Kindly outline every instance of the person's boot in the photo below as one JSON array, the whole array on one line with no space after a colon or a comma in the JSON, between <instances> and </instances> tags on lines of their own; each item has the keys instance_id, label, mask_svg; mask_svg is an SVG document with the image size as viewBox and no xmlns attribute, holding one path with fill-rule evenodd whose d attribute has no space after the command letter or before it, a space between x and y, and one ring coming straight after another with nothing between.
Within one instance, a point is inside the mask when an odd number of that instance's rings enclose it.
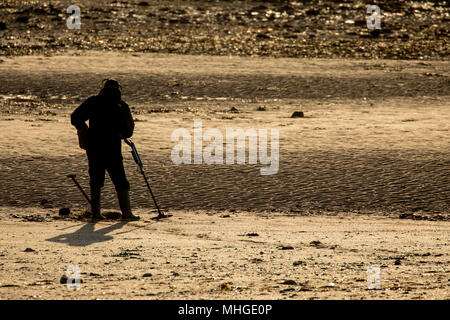
<instances>
[{"instance_id":1,"label":"person's boot","mask_svg":"<svg viewBox=\"0 0 450 320\"><path fill-rule=\"evenodd\" d=\"M106 218L100 214L100 201L101 189L99 188L91 188L91 203L92 219L97 220L103 220Z\"/></svg>"},{"instance_id":2,"label":"person's boot","mask_svg":"<svg viewBox=\"0 0 450 320\"><path fill-rule=\"evenodd\" d=\"M139 217L134 215L131 211L131 206L130 202L129 191L127 190L119 190L117 192L119 203L120 208L122 213L122 220L138 220L141 218Z\"/></svg>"}]
</instances>

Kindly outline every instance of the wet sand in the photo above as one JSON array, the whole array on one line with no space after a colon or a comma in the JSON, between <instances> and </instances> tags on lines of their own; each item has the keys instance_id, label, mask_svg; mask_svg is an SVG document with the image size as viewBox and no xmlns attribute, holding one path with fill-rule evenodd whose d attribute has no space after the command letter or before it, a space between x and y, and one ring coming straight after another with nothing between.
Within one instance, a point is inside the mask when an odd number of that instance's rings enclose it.
<instances>
[{"instance_id":1,"label":"wet sand","mask_svg":"<svg viewBox=\"0 0 450 320\"><path fill-rule=\"evenodd\" d=\"M9 134L0 146L1 154L0 201L5 205L22 207L37 206L45 198L55 207L84 205L84 200L66 175L74 172L84 187L88 187L87 163L84 151L78 148L76 133L70 122L69 115L87 96L97 93L96 83L110 74L122 80L125 100L130 104L136 121L135 142L162 207L166 209L197 209L300 212L350 211L355 212L382 212L388 215L413 214L426 218L447 219L449 210L450 186L449 174L449 127L450 119L448 89L449 65L444 62L419 62L327 60L209 57L166 55L83 54L77 53L50 57L20 57L6 60L0 67L3 85L0 91L1 129ZM279 172L265 177L260 174L261 164L230 165L175 165L171 159L171 152L176 143L171 140L172 131L183 127L193 135L194 120L201 120L204 129L217 128L224 136L227 128L279 129L280 135ZM124 146L125 167L132 185L132 197L136 207L152 207L145 185L130 154L128 146ZM113 188L108 179L104 194L104 205L112 209L117 205ZM293 111L304 111L305 118L291 118ZM87 68L81 73L76 72L83 64ZM238 113L229 111L234 107Z\"/></svg>"}]
</instances>

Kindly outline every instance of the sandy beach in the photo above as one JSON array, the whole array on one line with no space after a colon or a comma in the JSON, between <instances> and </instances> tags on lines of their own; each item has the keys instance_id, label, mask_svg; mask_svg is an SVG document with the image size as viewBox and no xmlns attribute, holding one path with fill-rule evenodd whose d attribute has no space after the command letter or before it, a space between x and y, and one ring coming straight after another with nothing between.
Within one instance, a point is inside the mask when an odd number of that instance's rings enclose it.
<instances>
[{"instance_id":1,"label":"sandy beach","mask_svg":"<svg viewBox=\"0 0 450 320\"><path fill-rule=\"evenodd\" d=\"M4 1L0 4L0 262L0 299L159 299L264 299L308 300L321 299L418 299L449 299L450 137L450 65L448 59L448 6L444 2L392 1L382 3L382 29L378 32L367 31L364 2L297 1L82 1L82 29L69 31L66 27L68 1ZM156 222L154 204L127 145L122 146L125 170L131 185L132 211L141 217L141 221L122 223L114 187L108 177L102 192L102 209L108 220L92 223L87 202L68 175L73 173L84 190L89 191L88 165L85 152L78 145L76 129L70 124L70 113L90 96L98 94L101 80L114 77L121 82L123 98L130 106L135 122L134 140L159 206L172 217ZM277 145L276 170L267 176L261 174L267 163L250 163L250 141L238 148L246 156L244 163L207 164L205 159L206 137L200 150L200 163L176 164L172 153L178 142L171 138L180 129L193 139L200 126L202 135L212 131L225 138L229 129L279 133L279 140L270 140L268 147ZM371 270L378 270L379 288L371 290ZM78 290L67 288L67 279L82 279ZM226 160L227 141L222 140L223 156Z\"/></svg>"},{"instance_id":2,"label":"sandy beach","mask_svg":"<svg viewBox=\"0 0 450 320\"><path fill-rule=\"evenodd\" d=\"M172 55L129 56L115 53L107 55L74 53L52 57L20 57L8 59L0 65L3 81L1 127L9 135L1 143L1 263L0 292L3 299L448 299L448 294L449 104L444 85L448 78L448 63L378 61L381 70L369 70L384 81L366 80L367 98L358 92L339 90L328 99L300 98L302 94L328 90L329 69L345 85L362 85L368 62L341 60L279 60L264 58L192 57ZM133 209L143 220L129 223L111 220L94 224L85 216L87 203L66 174L75 173L80 183L88 190L86 154L77 145L76 131L70 125L69 114L86 94L95 94L95 85L85 84L84 77L93 83L104 68L123 79L124 97L132 107L136 122L135 141L161 208L174 216L158 223L150 219L156 215L152 202L127 146L123 146L126 170L131 182ZM171 133L178 127L193 131L194 120L202 120L204 128L276 128L280 130L280 165L278 175L260 176L260 165L174 165L171 160ZM79 266L83 282L80 290L70 290L59 281L70 265ZM267 85L271 78L245 65L257 64L272 74L278 73L287 83L272 97ZM107 179L103 194L103 211L119 212L112 183ZM382 290L367 290L367 267L380 265ZM24 74L39 81L22 94L20 75ZM126 76L113 68L127 63L137 69ZM386 94L381 97L370 97L369 88L376 83ZM317 82L319 86L296 87L292 78ZM216 76L234 82L223 87L218 98ZM403 77L404 85L392 89L389 79ZM58 215L59 208L70 207L72 213L65 218ZM179 81L177 95L164 81ZM90 67L82 75L75 73L81 62ZM305 112L305 118L290 118L296 109ZM166 79L164 75L177 73L182 80ZM141 90L138 83L148 82L152 90ZM389 96L388 91L403 89L401 96ZM248 98L241 98L235 93L242 88ZM428 80L415 87L417 76ZM67 76L78 90L69 90ZM198 85L192 89L183 79ZM54 97L45 94L50 86ZM194 96L200 86L204 92ZM155 93L166 90L167 96ZM233 106L240 112L229 112ZM266 91L256 90L265 85ZM148 77L162 81L148 81Z\"/></svg>"},{"instance_id":3,"label":"sandy beach","mask_svg":"<svg viewBox=\"0 0 450 320\"><path fill-rule=\"evenodd\" d=\"M306 216L272 213L261 214L244 212L174 211L171 218L156 222L147 218L145 210L135 210L144 217L143 221L126 223L110 221L96 224L81 220L58 219L57 213L51 210L34 209L23 210L1 208L1 257L0 296L5 299L264 299L448 299L448 257L449 228L448 223L425 221L400 220L378 216L364 216L346 213ZM72 264L79 268L81 282L79 291L59 282ZM368 266L380 266L381 290L367 290L368 274ZM30 221L30 215L43 217L43 222Z\"/></svg>"}]
</instances>

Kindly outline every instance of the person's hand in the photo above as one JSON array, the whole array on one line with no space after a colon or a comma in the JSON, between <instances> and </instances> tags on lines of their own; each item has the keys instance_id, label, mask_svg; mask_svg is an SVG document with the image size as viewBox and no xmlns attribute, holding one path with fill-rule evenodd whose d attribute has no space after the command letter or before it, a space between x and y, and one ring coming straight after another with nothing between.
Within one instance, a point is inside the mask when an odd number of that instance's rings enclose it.
<instances>
[{"instance_id":1,"label":"person's hand","mask_svg":"<svg viewBox=\"0 0 450 320\"><path fill-rule=\"evenodd\" d=\"M78 139L79 143L79 147L82 149L86 150L87 149L88 141L88 130L84 129L80 129L82 130L77 130Z\"/></svg>"}]
</instances>

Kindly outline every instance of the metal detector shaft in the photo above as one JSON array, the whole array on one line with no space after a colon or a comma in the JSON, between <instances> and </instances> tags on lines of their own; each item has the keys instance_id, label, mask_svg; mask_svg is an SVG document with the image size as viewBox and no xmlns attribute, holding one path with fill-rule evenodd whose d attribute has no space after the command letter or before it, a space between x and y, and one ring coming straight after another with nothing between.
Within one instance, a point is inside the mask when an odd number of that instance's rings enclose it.
<instances>
[{"instance_id":1,"label":"metal detector shaft","mask_svg":"<svg viewBox=\"0 0 450 320\"><path fill-rule=\"evenodd\" d=\"M125 143L126 143L131 147L132 151L131 151L133 158L140 169L140 171L143 176L149 191L151 195L156 208L160 217L164 216L160 209L158 205L155 197L151 189L150 185L143 169L143 165L141 159L133 142L130 141L126 139L124 139Z\"/></svg>"},{"instance_id":2,"label":"metal detector shaft","mask_svg":"<svg viewBox=\"0 0 450 320\"><path fill-rule=\"evenodd\" d=\"M141 167L141 173L143 176L149 190L153 200L158 212L159 216L161 216L163 215L158 205L155 197L152 191L146 176L144 171L143 171Z\"/></svg>"}]
</instances>

